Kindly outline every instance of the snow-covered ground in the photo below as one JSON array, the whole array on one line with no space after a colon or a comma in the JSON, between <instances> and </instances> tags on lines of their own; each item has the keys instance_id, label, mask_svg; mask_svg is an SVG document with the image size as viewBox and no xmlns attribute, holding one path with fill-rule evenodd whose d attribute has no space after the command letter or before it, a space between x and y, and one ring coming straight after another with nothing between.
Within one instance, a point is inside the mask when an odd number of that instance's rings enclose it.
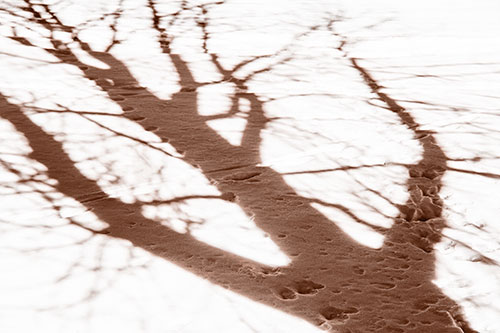
<instances>
[{"instance_id":1,"label":"snow-covered ground","mask_svg":"<svg viewBox=\"0 0 500 333\"><path fill-rule=\"evenodd\" d=\"M333 290L328 281L343 273L320 266L321 273L303 270L289 275L322 280L310 293L297 288L286 302L258 298L239 284L240 275L262 276L262 289L276 274L283 282L303 256L309 261L307 247L321 249L317 255L335 262L337 241L349 247L352 255L388 247L387 238L410 199L408 170L425 158L425 142L433 142L446 157L446 171L432 181L443 208L434 218L446 221L427 256L433 284L462 310L470 328L485 333L500 332L500 76L499 1L304 1L155 1L28 1L4 0L0 8L0 332L315 332L327 329L343 331L344 321L365 316L362 300L352 300L359 309L336 316L322 311L316 321L307 310L292 306L295 298L314 305L314 298L335 299L346 288L364 290L365 281ZM314 236L315 220L305 214L311 225L287 226L301 208L325 216L339 236L330 243ZM249 259L236 270L220 274L218 249L230 260ZM410 332L418 327L403 319L399 326L376 326L382 332ZM151 233L129 236L116 223ZM165 244L144 221L165 229ZM283 177L282 187L274 188L276 175ZM257 264L274 270L254 273ZM276 226L266 223L265 218L282 221ZM338 309L332 299L323 309ZM413 128L405 115L410 115L419 126ZM375 331L362 326L353 326L361 332ZM459 326L450 308L449 320ZM168 246L180 249L170 256ZM283 215L283 207L289 207L290 215ZM252 197L251 192L263 194L263 198ZM283 187L289 192L275 194Z\"/></svg>"}]
</instances>

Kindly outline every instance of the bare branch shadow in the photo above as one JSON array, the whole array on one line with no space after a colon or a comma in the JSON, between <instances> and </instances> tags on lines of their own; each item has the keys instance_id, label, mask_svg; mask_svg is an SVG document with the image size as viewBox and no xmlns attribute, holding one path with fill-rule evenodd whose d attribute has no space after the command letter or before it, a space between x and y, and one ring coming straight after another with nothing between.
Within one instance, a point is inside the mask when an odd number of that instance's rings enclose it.
<instances>
[{"instance_id":1,"label":"bare branch shadow","mask_svg":"<svg viewBox=\"0 0 500 333\"><path fill-rule=\"evenodd\" d=\"M168 100L160 99L139 84L125 64L109 52L116 43L116 23L120 18L120 10L114 13L112 42L104 52L95 51L77 36L74 28L63 24L48 5L42 6L49 19L45 19L35 4L27 0L22 10L31 14L36 22L52 33L61 30L72 33L74 42L96 59L107 65L110 69L102 69L82 63L69 47L52 35L49 39L53 47L44 49L64 63L84 68L84 76L93 82L122 108L123 116L172 145L186 163L199 170L214 184L221 195L182 196L170 200L126 203L103 192L98 183L82 174L59 141L36 124L19 105L14 105L4 96L0 96L0 116L12 124L19 133L23 134L32 150L27 156L46 167L48 176L58 182L53 188L66 196L74 199L108 225L105 229L94 229L81 225L77 225L90 233L128 241L132 244L208 280L254 300L274 307L332 331L350 332L359 330L393 332L475 332L462 317L459 306L433 284L435 260L433 246L440 241L446 222L442 216L442 200L439 195L443 174L449 170L458 171L446 165L449 159L439 145L432 132L424 130L408 111L386 93L359 60L350 56L344 49L349 40L335 31L333 20L323 27L343 40L338 48L372 91L413 135L423 149L421 160L415 164L399 164L409 172L406 187L410 197L406 203L398 206L399 213L390 229L378 227L360 218L350 209L342 205L304 197L284 181L284 176L270 167L261 165L260 147L262 143L262 132L271 120L264 112L264 103L248 88L248 83L255 75L271 70L273 66L291 60L292 54L241 79L236 72L261 57L246 60L229 70L224 68L216 54L210 52L208 27L212 24L206 15L212 6L221 5L224 1L197 6L203 13L197 20L203 36L203 50L225 81L232 82L235 87L230 112L219 117L230 117L236 115L238 98L243 97L251 102L240 146L233 146L207 125L208 117L198 114L197 89L205 84L196 81L188 63L178 54L173 53L170 45L173 39L168 30L180 12L193 10L183 1L181 10L167 17L161 17L154 1L147 2L152 14L152 26L157 33L159 45L172 62L179 76L180 90ZM143 206L169 204L192 199L222 200L236 203L292 260L289 265L278 270L199 241L189 233L178 233L141 213ZM373 249L358 244L314 207L313 203L328 206L342 211L353 219L385 235L383 248ZM142 145L151 146L146 141L131 137L103 125L87 114L70 109L57 112L75 113L116 136L126 138ZM379 165L360 165L307 172L318 173L374 167ZM21 37L16 37L19 43L36 47ZM365 186L375 194L390 202L383 194ZM320 28L314 25L305 35ZM89 297L93 297L97 291L90 291ZM76 265L61 280L71 274ZM492 174L483 174L489 177L499 177Z\"/></svg>"}]
</instances>

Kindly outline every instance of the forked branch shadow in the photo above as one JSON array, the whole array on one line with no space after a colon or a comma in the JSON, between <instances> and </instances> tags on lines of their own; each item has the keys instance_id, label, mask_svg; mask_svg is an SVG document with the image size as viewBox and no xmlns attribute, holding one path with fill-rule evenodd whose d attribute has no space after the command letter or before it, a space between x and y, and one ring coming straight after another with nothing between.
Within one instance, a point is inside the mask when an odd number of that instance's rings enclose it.
<instances>
[{"instance_id":1,"label":"forked branch shadow","mask_svg":"<svg viewBox=\"0 0 500 333\"><path fill-rule=\"evenodd\" d=\"M197 88L203 84L196 81L188 65L181 56L170 51L165 29L160 28L160 19L152 1L148 4L154 14L153 26L159 34L164 53L170 58L180 78L181 89L168 100L161 100L140 85L125 65L109 52L95 52L83 41L76 39L82 48L110 68L105 70L83 64L69 49L59 50L60 42L52 38L53 49L46 49L62 62L76 66L85 66L85 77L93 81L119 105L128 119L153 132L183 155L183 160L202 171L224 197L235 201L271 238L293 261L286 267L274 269L201 242L189 234L180 234L142 215L143 202L127 203L105 195L98 200L86 200L81 194L102 192L98 184L83 175L64 150L62 144L32 121L20 107L9 102L4 96L0 96L0 116L11 123L27 140L32 149L29 157L46 166L48 175L59 183L54 187L61 193L78 201L110 226L94 232L130 241L133 245L171 262L215 284L222 285L255 301L274 307L327 329L342 332L370 331L389 332L474 332L463 318L459 306L433 284L435 261L433 246L439 241L446 222L442 217L442 202L439 196L442 175L447 169L446 156L431 133L419 129L419 125L405 109L378 88L378 84L355 58L351 59L352 67L362 75L366 83L414 134L424 150L420 163L406 166L409 173L407 188L411 198L400 208L400 215L395 218L393 227L385 232L386 239L381 249L370 249L355 242L284 181L283 176L270 167L260 166L261 132L268 122L263 106L257 95L248 91L245 80L234 80L251 105L241 146L233 146L207 125L206 118L198 113ZM52 31L63 27L59 20L49 21L35 14L41 25ZM231 79L234 72L225 71L214 55L211 61L226 79ZM36 14L36 7L29 1L25 1L28 11Z\"/></svg>"}]
</instances>

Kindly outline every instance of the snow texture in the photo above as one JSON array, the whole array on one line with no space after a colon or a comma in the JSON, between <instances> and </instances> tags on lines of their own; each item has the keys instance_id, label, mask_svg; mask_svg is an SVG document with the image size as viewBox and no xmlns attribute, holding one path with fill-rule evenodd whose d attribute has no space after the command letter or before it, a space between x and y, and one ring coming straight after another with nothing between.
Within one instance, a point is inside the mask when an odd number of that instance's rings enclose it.
<instances>
[{"instance_id":1,"label":"snow texture","mask_svg":"<svg viewBox=\"0 0 500 333\"><path fill-rule=\"evenodd\" d=\"M371 0L217 1L103 0L83 1L5 0L0 3L0 272L0 332L392 332L500 332L500 131L499 1L408 1Z\"/></svg>"}]
</instances>

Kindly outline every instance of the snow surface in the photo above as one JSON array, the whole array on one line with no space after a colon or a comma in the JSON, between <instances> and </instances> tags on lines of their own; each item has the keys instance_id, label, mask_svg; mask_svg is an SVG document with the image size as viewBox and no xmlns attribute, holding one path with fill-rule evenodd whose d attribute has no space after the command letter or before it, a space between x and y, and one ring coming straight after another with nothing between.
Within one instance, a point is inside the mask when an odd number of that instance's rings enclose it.
<instances>
[{"instance_id":1,"label":"snow surface","mask_svg":"<svg viewBox=\"0 0 500 333\"><path fill-rule=\"evenodd\" d=\"M500 332L500 203L500 77L499 1L312 1L227 1L220 5L204 1L157 1L158 15L166 15L160 25L169 34L171 54L179 54L193 75L192 86L183 86L183 78L172 58L161 49L148 1L45 1L65 26L76 27L78 40L62 27L51 31L42 22L59 25L41 3L10 0L0 3L0 94L6 98L0 106L0 332L316 332L327 329L342 331L342 324L323 311L315 322L291 306L256 301L228 283L205 276L158 255L158 243L140 246L129 240L102 232L114 225L95 212L100 204L110 198L138 209L116 215L144 218L205 244L284 272L301 253L293 253L276 242L281 236L264 229L249 204L220 190L217 174L234 165L226 185L254 179L256 186L266 186L266 174L244 173L244 169L275 170L295 193L278 198L290 205L291 212L298 198L322 214L361 249L383 249L386 231L392 229L400 213L398 207L409 201L407 165L418 165L423 153L422 142L368 85L352 59L375 79L383 92L407 110L425 133L431 133L448 159L439 192L446 226L434 248L434 284L461 308L471 328L484 333ZM216 159L211 170L192 162L199 156L165 139L161 127L169 121L169 101L182 92L188 109L194 105L208 127L228 143L227 149L249 145L259 158L247 161ZM41 160L57 157L36 155L29 139L4 112L13 105L60 145L81 175L98 186L99 191L72 196L60 190L72 176L61 169L57 180ZM117 70L102 55L107 53L124 64L138 85L111 97L107 90L124 86L111 78ZM244 132L251 124L255 105L260 105L267 120L257 136L247 143ZM231 79L223 75L209 54L216 54L218 63L227 71L246 60L255 59L232 73ZM133 112L142 108L151 114L164 112L156 123ZM61 41L70 51L51 52L51 39ZM187 141L198 134L178 121ZM29 4L43 16L33 21L33 12L21 9ZM332 291L313 286L312 298ZM95 78L97 71L111 70L112 75ZM238 273L254 275L252 268L243 266ZM64 52L74 54L76 60L64 61ZM303 278L309 280L316 273L303 271ZM325 267L325 277L339 274ZM397 332L411 331L405 322ZM95 53L85 50L79 40L85 42ZM207 255L205 266L215 265ZM285 226L291 216L281 216Z\"/></svg>"}]
</instances>

